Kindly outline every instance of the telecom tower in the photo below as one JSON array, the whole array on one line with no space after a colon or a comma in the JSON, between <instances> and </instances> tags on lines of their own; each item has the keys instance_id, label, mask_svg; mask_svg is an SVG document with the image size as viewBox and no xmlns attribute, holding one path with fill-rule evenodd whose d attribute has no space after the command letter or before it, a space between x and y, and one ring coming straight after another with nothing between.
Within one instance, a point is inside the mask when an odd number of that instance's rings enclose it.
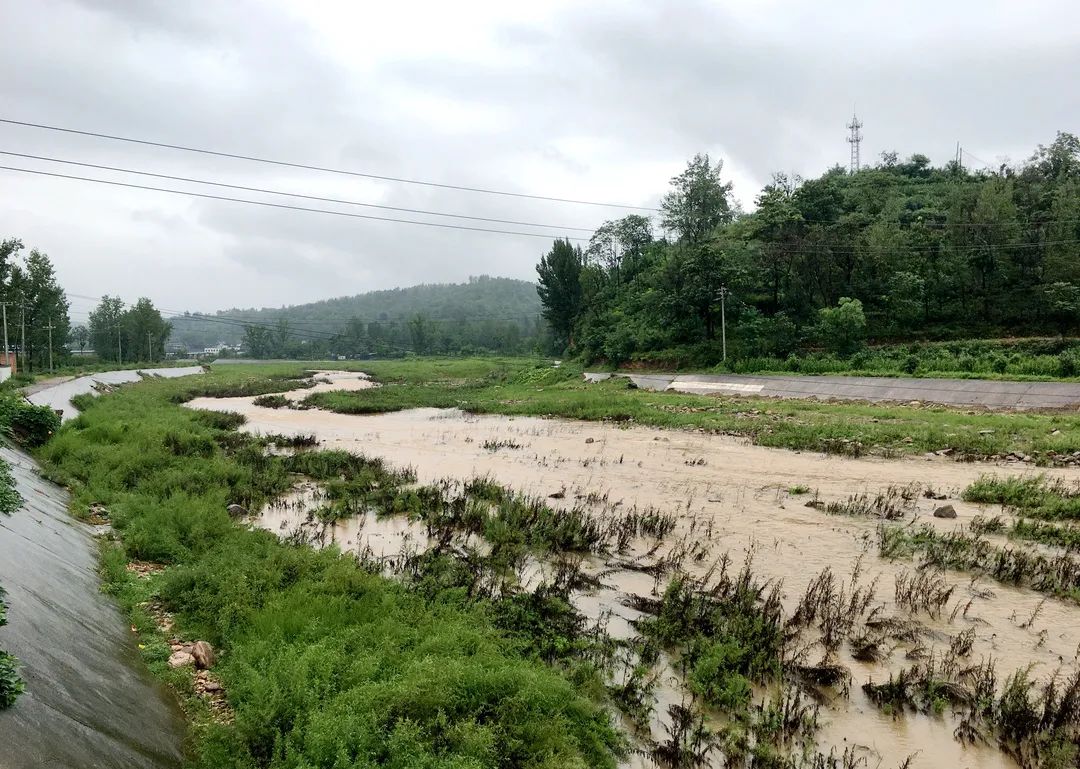
<instances>
[{"instance_id":1,"label":"telecom tower","mask_svg":"<svg viewBox=\"0 0 1080 769\"><path fill-rule=\"evenodd\" d=\"M863 123L858 120L857 116L853 113L852 122L845 126L849 129L850 134L847 140L851 146L850 151L850 172L854 173L859 171L861 166L860 161L860 144L863 138L859 130L863 127Z\"/></svg>"}]
</instances>

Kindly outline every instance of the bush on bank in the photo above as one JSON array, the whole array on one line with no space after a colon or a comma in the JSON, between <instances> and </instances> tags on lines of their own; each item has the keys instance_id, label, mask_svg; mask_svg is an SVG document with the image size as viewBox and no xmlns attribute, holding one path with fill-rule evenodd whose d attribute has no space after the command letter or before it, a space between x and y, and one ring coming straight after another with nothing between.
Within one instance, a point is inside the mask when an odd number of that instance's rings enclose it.
<instances>
[{"instance_id":1,"label":"bush on bank","mask_svg":"<svg viewBox=\"0 0 1080 769\"><path fill-rule=\"evenodd\" d=\"M0 430L7 437L26 447L33 448L44 444L60 428L61 417L50 407L31 404L19 395L9 392L0 395Z\"/></svg>"}]
</instances>

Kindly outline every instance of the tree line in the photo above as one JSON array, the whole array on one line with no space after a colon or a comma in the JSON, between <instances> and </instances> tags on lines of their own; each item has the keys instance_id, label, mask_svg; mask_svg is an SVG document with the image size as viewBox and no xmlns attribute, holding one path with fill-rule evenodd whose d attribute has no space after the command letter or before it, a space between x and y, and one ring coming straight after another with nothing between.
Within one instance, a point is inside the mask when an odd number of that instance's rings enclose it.
<instances>
[{"instance_id":1,"label":"tree line","mask_svg":"<svg viewBox=\"0 0 1080 769\"><path fill-rule=\"evenodd\" d=\"M84 355L92 352L103 361L125 363L160 361L165 358L165 346L172 328L148 298L142 298L129 308L117 297L106 296L90 314L88 325L74 325L70 317L70 303L65 292L58 282L53 264L45 253L33 248L27 254L20 238L9 238L0 242L0 299L6 310L9 351L22 371L31 373L70 363L74 350Z\"/></svg>"},{"instance_id":2,"label":"tree line","mask_svg":"<svg viewBox=\"0 0 1080 769\"><path fill-rule=\"evenodd\" d=\"M921 153L902 160L896 152L883 152L878 163L854 173L837 166L810 180L778 173L758 195L753 212L740 211L720 163L698 154L672 182L659 208L659 234L648 217L633 215L602 224L584 248L557 240L538 264L538 294L554 336L554 348L590 359L663 358L670 351L692 349L703 363L719 361L721 323L726 321L729 356L787 356L810 347L850 355L866 342L1073 333L1080 322L1080 139L1061 132L1049 145L1040 145L1025 163L973 170L954 161L937 168Z\"/></svg>"},{"instance_id":3,"label":"tree line","mask_svg":"<svg viewBox=\"0 0 1080 769\"><path fill-rule=\"evenodd\" d=\"M0 298L6 314L8 354L17 356L18 367L31 371L45 369L63 357L70 328L69 303L63 290L58 284L53 266L47 255L35 249L24 255L24 244L17 237L0 241Z\"/></svg>"},{"instance_id":4,"label":"tree line","mask_svg":"<svg viewBox=\"0 0 1080 769\"><path fill-rule=\"evenodd\" d=\"M285 317L272 324L248 324L243 327L241 349L245 355L255 358L275 358L322 359L340 356L349 358L396 357L409 353L426 354L527 354L550 345L547 325L540 316L522 316L518 319L437 319L421 311L404 318L367 321L352 317L338 332L317 334L302 326L294 326Z\"/></svg>"}]
</instances>

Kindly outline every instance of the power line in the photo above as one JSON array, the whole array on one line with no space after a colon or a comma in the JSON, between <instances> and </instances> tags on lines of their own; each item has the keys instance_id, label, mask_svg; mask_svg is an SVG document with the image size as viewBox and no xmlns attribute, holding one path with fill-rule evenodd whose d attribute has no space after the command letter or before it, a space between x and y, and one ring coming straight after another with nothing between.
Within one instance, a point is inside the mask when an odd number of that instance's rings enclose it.
<instances>
[{"instance_id":1,"label":"power line","mask_svg":"<svg viewBox=\"0 0 1080 769\"><path fill-rule=\"evenodd\" d=\"M0 118L0 123L99 138L129 143L260 163L371 179L376 180L493 195L584 205L635 210L654 211L659 209L649 207L538 195L491 189L433 182L403 178L259 157L133 138L43 124Z\"/></svg>"},{"instance_id":2,"label":"power line","mask_svg":"<svg viewBox=\"0 0 1080 769\"><path fill-rule=\"evenodd\" d=\"M368 220L410 224L429 227L550 239L554 238L552 234L505 230L405 219L401 219L307 207L238 198L157 187L28 169L4 166L0 165L0 170L14 171L56 178L82 181L128 188L161 192L205 199L242 203L272 208L330 215ZM584 242L588 242L587 238L563 236L563 239Z\"/></svg>"},{"instance_id":3,"label":"power line","mask_svg":"<svg viewBox=\"0 0 1080 769\"><path fill-rule=\"evenodd\" d=\"M239 185L131 169L0 150L0 155L4 155L22 158L150 177L175 181L253 192L299 198L309 200L385 210L494 223L586 232L594 232L593 228L576 227L466 215L383 205L262 188Z\"/></svg>"}]
</instances>

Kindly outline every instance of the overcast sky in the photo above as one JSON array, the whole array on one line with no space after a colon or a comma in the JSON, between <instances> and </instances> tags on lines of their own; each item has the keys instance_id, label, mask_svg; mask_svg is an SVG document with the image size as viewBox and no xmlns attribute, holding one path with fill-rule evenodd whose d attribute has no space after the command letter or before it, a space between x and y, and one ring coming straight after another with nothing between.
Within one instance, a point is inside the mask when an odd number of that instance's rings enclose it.
<instances>
[{"instance_id":1,"label":"overcast sky","mask_svg":"<svg viewBox=\"0 0 1080 769\"><path fill-rule=\"evenodd\" d=\"M746 209L775 170L811 176L848 159L845 125L855 107L864 123L863 159L891 149L948 161L961 140L972 164L1022 160L1059 130L1080 131L1080 2L963 0L885 4L853 0L819 3L746 0L739 2L230 2L151 0L0 0L0 117L410 179L651 207L692 154L704 151L723 160L737 197ZM49 254L70 294L148 296L165 309L211 310L239 306L275 306L423 282L459 281L480 273L531 279L547 239L450 230L288 211L2 171L0 175L0 237L16 236ZM589 229L627 211L389 183L203 156L0 124L0 150L386 205ZM2 165L305 205L315 204L0 155ZM587 232L462 223L585 237ZM82 321L92 302L73 298L73 320ZM322 205L339 211L410 217L342 205Z\"/></svg>"}]
</instances>

